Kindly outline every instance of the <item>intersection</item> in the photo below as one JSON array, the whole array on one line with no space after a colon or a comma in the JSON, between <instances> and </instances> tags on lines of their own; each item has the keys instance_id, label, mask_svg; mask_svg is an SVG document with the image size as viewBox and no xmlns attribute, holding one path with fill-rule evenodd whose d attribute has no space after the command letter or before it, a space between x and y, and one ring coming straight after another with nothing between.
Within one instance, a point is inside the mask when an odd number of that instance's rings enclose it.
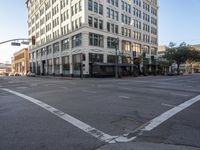
<instances>
[{"instance_id":1,"label":"intersection","mask_svg":"<svg viewBox=\"0 0 200 150\"><path fill-rule=\"evenodd\" d=\"M109 142L114 144L142 142L147 143L177 145L184 146L188 148L199 148L200 132L200 123L198 118L200 102L198 102L200 74L188 76L181 76L165 77L163 76L114 79L87 79L61 80L36 77L37 78L19 77L0 77L0 119L3 120L0 124L1 135L0 140L0 149L37 149L59 149L92 150L109 146ZM149 122L164 113L196 97L197 97L197 101L190 105L160 124L150 131L144 132L141 135L138 131L149 124ZM38 100L38 106L29 100ZM65 115L69 117L64 119L61 117ZM43 106L48 106L45 110ZM91 126L91 130L87 129Z\"/></svg>"}]
</instances>

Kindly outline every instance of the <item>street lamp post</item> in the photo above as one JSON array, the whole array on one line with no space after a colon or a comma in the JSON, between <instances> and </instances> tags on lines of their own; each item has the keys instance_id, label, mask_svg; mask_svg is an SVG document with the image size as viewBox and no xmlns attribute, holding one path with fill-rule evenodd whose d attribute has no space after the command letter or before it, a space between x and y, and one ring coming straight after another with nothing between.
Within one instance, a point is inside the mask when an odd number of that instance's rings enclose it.
<instances>
[{"instance_id":1,"label":"street lamp post","mask_svg":"<svg viewBox=\"0 0 200 150\"><path fill-rule=\"evenodd\" d=\"M117 53L118 49L119 40L117 37L115 40L115 50L116 58L115 71L115 78L118 78L119 77L118 72L118 51Z\"/></svg>"},{"instance_id":2,"label":"street lamp post","mask_svg":"<svg viewBox=\"0 0 200 150\"><path fill-rule=\"evenodd\" d=\"M136 51L132 51L132 62L133 68L132 66L133 71L132 69L133 72L133 75L135 75L134 63L134 59L136 56Z\"/></svg>"}]
</instances>

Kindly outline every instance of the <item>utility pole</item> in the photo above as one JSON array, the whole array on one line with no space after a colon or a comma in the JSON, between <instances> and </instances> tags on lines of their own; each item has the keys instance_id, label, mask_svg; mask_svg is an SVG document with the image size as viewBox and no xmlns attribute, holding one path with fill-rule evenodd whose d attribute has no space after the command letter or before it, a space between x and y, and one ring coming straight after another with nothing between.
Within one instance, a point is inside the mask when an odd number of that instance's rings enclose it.
<instances>
[{"instance_id":1,"label":"utility pole","mask_svg":"<svg viewBox=\"0 0 200 150\"><path fill-rule=\"evenodd\" d=\"M132 51L132 62L133 68L132 66L133 71L132 69L133 72L133 76L135 73L134 63L134 59L136 56L136 51Z\"/></svg>"},{"instance_id":2,"label":"utility pole","mask_svg":"<svg viewBox=\"0 0 200 150\"><path fill-rule=\"evenodd\" d=\"M118 50L119 40L117 37L115 40L115 48L116 58L115 71L115 78L118 78L119 77L118 72L119 72L118 69Z\"/></svg>"}]
</instances>

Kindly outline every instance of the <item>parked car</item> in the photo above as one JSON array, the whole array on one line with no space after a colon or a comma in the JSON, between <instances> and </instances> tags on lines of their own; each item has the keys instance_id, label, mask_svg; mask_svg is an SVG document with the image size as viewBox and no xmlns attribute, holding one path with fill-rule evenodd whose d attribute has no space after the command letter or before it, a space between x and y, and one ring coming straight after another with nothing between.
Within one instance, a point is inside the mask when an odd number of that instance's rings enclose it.
<instances>
[{"instance_id":1,"label":"parked car","mask_svg":"<svg viewBox=\"0 0 200 150\"><path fill-rule=\"evenodd\" d=\"M36 76L35 73L29 72L25 75L28 77L35 77Z\"/></svg>"},{"instance_id":2,"label":"parked car","mask_svg":"<svg viewBox=\"0 0 200 150\"><path fill-rule=\"evenodd\" d=\"M14 76L21 76L21 74L17 73L15 73Z\"/></svg>"},{"instance_id":3,"label":"parked car","mask_svg":"<svg viewBox=\"0 0 200 150\"><path fill-rule=\"evenodd\" d=\"M12 71L11 73L10 71L9 76L14 76L15 75Z\"/></svg>"}]
</instances>

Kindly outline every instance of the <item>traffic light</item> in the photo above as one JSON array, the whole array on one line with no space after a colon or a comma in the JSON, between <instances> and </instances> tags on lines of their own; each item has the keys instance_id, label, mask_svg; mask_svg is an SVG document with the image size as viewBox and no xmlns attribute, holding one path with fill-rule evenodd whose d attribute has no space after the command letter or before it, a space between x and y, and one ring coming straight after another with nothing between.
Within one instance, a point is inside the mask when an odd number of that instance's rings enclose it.
<instances>
[{"instance_id":1,"label":"traffic light","mask_svg":"<svg viewBox=\"0 0 200 150\"><path fill-rule=\"evenodd\" d=\"M32 41L32 45L35 45L36 41L36 40L35 36L32 36L31 41Z\"/></svg>"}]
</instances>

